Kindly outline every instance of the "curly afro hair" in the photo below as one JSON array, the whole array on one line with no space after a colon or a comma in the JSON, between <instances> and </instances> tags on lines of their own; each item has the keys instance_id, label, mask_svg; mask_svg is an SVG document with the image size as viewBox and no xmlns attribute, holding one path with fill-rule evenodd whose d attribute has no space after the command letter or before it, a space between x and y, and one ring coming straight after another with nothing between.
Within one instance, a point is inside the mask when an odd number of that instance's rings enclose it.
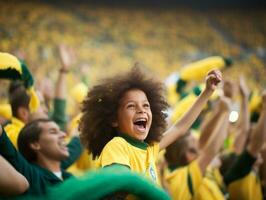
<instances>
[{"instance_id":1,"label":"curly afro hair","mask_svg":"<svg viewBox=\"0 0 266 200\"><path fill-rule=\"evenodd\" d=\"M87 96L83 102L82 109L82 116L80 122L79 129L81 132L81 141L92 154L94 159L100 155L105 145L114 137L118 135L116 129L112 125L116 118L120 100L126 92L132 89L138 89L143 91L146 95L150 104L153 118L151 127L148 135L144 142L151 144L155 142L159 142L162 137L162 135L165 130L167 125L165 112L169 106L164 97L164 85L160 82L148 77L141 71L139 67L135 66L127 73L115 76L111 78L104 79L101 84L95 86L88 92Z\"/></svg>"}]
</instances>

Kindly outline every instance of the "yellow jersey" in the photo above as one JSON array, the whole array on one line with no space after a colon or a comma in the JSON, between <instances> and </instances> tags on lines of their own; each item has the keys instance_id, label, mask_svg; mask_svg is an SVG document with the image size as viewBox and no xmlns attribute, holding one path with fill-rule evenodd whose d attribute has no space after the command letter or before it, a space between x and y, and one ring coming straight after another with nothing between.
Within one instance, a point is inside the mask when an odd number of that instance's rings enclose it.
<instances>
[{"instance_id":1,"label":"yellow jersey","mask_svg":"<svg viewBox=\"0 0 266 200\"><path fill-rule=\"evenodd\" d=\"M7 135L12 143L16 148L17 149L18 149L17 142L18 136L21 130L24 126L25 124L20 120L14 117L11 118L11 123L7 124L4 128L5 131Z\"/></svg>"},{"instance_id":2,"label":"yellow jersey","mask_svg":"<svg viewBox=\"0 0 266 200\"><path fill-rule=\"evenodd\" d=\"M159 183L155 161L157 160L159 153L159 146L157 143L153 145L148 145L147 143L136 140L127 136L122 137L115 137L110 141L106 144L99 157L97 161L97 167L103 167L108 166L114 164L119 164L124 165L130 168L134 172L144 175L148 177L152 180L159 184Z\"/></svg>"},{"instance_id":3,"label":"yellow jersey","mask_svg":"<svg viewBox=\"0 0 266 200\"><path fill-rule=\"evenodd\" d=\"M261 183L259 178L254 171L251 171L248 175L229 184L228 188L230 200L262 200L263 198L262 194Z\"/></svg>"},{"instance_id":4,"label":"yellow jersey","mask_svg":"<svg viewBox=\"0 0 266 200\"><path fill-rule=\"evenodd\" d=\"M195 160L188 165L183 167L178 168L171 172L169 170L166 174L166 180L168 184L169 188L168 188L173 200L181 200L179 199L186 200L223 200L225 199L217 184L214 181L207 178L202 175L198 162Z\"/></svg>"}]
</instances>

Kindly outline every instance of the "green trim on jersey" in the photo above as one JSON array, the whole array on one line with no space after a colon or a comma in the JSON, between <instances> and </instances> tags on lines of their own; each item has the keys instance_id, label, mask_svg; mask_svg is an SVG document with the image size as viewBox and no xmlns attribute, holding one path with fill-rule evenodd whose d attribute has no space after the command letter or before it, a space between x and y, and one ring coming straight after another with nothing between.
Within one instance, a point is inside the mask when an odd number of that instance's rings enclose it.
<instances>
[{"instance_id":1,"label":"green trim on jersey","mask_svg":"<svg viewBox=\"0 0 266 200\"><path fill-rule=\"evenodd\" d=\"M188 172L187 181L189 189L191 195L194 196L193 184L191 175L189 171Z\"/></svg>"},{"instance_id":2,"label":"green trim on jersey","mask_svg":"<svg viewBox=\"0 0 266 200\"><path fill-rule=\"evenodd\" d=\"M144 150L147 150L148 146L148 144L144 142L143 142L131 137L128 135L124 133L121 133L120 131L119 136L123 138L127 141L127 142L136 147Z\"/></svg>"}]
</instances>

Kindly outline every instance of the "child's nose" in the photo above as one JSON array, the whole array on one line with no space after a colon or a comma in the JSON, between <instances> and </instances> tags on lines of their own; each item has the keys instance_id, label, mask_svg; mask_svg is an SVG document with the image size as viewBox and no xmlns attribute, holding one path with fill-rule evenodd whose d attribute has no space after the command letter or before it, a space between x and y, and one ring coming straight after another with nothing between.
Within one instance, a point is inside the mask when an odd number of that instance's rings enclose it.
<instances>
[{"instance_id":1,"label":"child's nose","mask_svg":"<svg viewBox=\"0 0 266 200\"><path fill-rule=\"evenodd\" d=\"M137 112L139 113L143 113L145 110L142 106L138 106Z\"/></svg>"}]
</instances>

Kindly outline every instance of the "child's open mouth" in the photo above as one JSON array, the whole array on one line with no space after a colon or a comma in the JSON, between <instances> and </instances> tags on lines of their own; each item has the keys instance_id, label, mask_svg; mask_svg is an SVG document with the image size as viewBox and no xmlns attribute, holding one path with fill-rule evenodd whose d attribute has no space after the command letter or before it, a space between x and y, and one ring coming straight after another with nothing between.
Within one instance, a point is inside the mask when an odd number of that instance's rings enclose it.
<instances>
[{"instance_id":1,"label":"child's open mouth","mask_svg":"<svg viewBox=\"0 0 266 200\"><path fill-rule=\"evenodd\" d=\"M147 119L143 118L140 118L135 121L134 122L135 127L136 125L137 130L141 131L141 132L146 130Z\"/></svg>"}]
</instances>

